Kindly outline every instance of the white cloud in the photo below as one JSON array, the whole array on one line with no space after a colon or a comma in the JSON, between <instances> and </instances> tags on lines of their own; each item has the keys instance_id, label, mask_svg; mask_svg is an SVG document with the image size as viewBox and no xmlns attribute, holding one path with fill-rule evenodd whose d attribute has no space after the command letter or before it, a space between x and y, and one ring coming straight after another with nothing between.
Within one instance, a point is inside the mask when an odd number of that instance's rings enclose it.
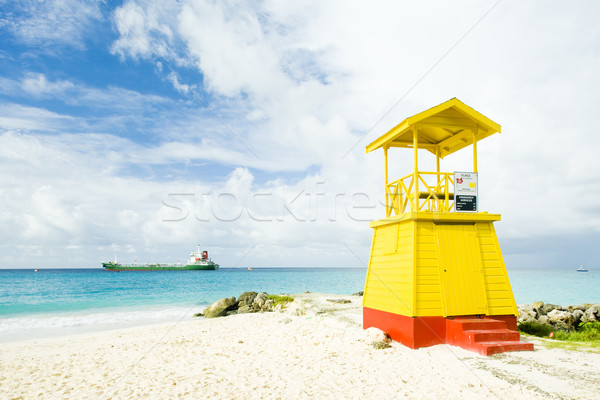
<instances>
[{"instance_id":1,"label":"white cloud","mask_svg":"<svg viewBox=\"0 0 600 400\"><path fill-rule=\"evenodd\" d=\"M226 96L235 96L244 92L254 96L264 97L275 96L277 91L285 90L290 83L288 77L282 72L279 57L265 33L256 13L246 5L240 6L236 4L201 2L188 2L180 10L178 31L185 42L190 56L204 74L208 89Z\"/></svg>"},{"instance_id":2,"label":"white cloud","mask_svg":"<svg viewBox=\"0 0 600 400\"><path fill-rule=\"evenodd\" d=\"M195 86L193 85L184 84L180 82L177 76L174 72L171 72L167 77L167 79L171 82L173 86L177 91L181 93L186 94L190 93L191 90L195 90Z\"/></svg>"},{"instance_id":3,"label":"white cloud","mask_svg":"<svg viewBox=\"0 0 600 400\"><path fill-rule=\"evenodd\" d=\"M118 112L135 112L139 113L160 105L171 104L175 102L167 97L151 94L142 94L138 92L118 87L99 88L80 83L67 80L51 80L45 74L28 72L19 80L0 78L0 93L13 97L57 100L66 104L84 107L96 108Z\"/></svg>"},{"instance_id":4,"label":"white cloud","mask_svg":"<svg viewBox=\"0 0 600 400\"><path fill-rule=\"evenodd\" d=\"M131 57L135 59L153 57L163 58L180 66L188 64L187 60L178 56L177 51L177 40L172 31L172 26L176 17L179 6L177 2L167 1L152 1L139 3L134 1L128 1L114 11L113 17L120 36L111 46L111 51L121 58Z\"/></svg>"},{"instance_id":5,"label":"white cloud","mask_svg":"<svg viewBox=\"0 0 600 400\"><path fill-rule=\"evenodd\" d=\"M545 7L545 14L539 14L539 4L521 7L501 3L486 18L479 20L496 3L490 2L461 7L444 3L411 5L393 2L362 5L345 2L319 2L295 4L268 1L255 7L243 5L235 9L227 3L179 2L178 19L168 19L171 42L179 36L187 46L178 50L178 57L184 54L203 74L208 89L235 102L243 92L250 121L256 121L247 136L262 158L294 164L302 159L305 166L317 165L336 179L344 175L348 165L337 160L433 66L439 63L401 104L393 110L353 151L359 163L365 162L361 155L365 145L403 118L455 96L502 124L505 132L489 147L481 146L482 172L502 186L513 187L531 202L524 206L511 201L510 189L500 190L489 184L489 204L503 210L513 227L503 231L509 235L541 234L548 230L599 229L598 220L583 212L593 204L572 207L578 200L587 203L598 189L595 185L566 182L552 187L553 180L590 170L585 166L597 164L591 150L599 147L592 107L599 102L594 87L598 86L598 30L587 7L597 8L592 2L576 9L567 6ZM381 170L370 177L357 170L362 182L380 178ZM530 176L513 186L511 176ZM547 218L559 211L567 214L568 218ZM444 164L461 164L459 157ZM445 53L455 45L455 49L442 59ZM477 28L460 40L477 23Z\"/></svg>"},{"instance_id":6,"label":"white cloud","mask_svg":"<svg viewBox=\"0 0 600 400\"><path fill-rule=\"evenodd\" d=\"M336 235L348 243L356 244L356 236L369 236L364 228L367 218L358 222L348 216L347 209L352 210L354 200L342 191L337 198L332 195L340 187L337 182L328 182L319 176L308 177L294 184L277 181L256 184L252 173L247 168L236 168L224 182L212 183L201 179L164 181L144 180L122 176L121 170L131 162L129 155L146 151L141 145L105 135L66 135L56 136L7 133L0 135L0 173L4 178L0 184L4 212L0 216L2 226L11 226L10 241L33 244L42 243L49 248L49 253L68 247L73 260L112 258L111 244L118 243L121 249L136 249L130 257L178 257L197 241L220 252L223 263L235 264L239 249L260 246L263 250L273 248L298 247L301 242L321 248L327 239ZM284 263L286 252L277 258L253 256L254 264ZM332 256L319 259L317 265L338 265L338 258L331 253L331 246L339 248L340 242L326 246ZM17 260L22 249L4 252L0 261L4 265ZM56 258L36 259L37 266L55 266ZM297 249L296 265L309 265L310 260ZM337 213L332 211L331 202L337 202ZM339 234L340 227L345 227L345 233ZM156 242L161 242L161 249L157 249ZM216 237L211 232L221 232Z\"/></svg>"},{"instance_id":7,"label":"white cloud","mask_svg":"<svg viewBox=\"0 0 600 400\"><path fill-rule=\"evenodd\" d=\"M0 214L28 244L51 236L83 257L85 250L97 257L112 253L111 244L146 255L158 252L156 243L163 243L170 257L187 252L191 242L201 241L221 253L225 264L232 265L249 250L253 264L286 265L361 265L346 245L366 259L371 234L366 220L383 216L383 158L380 152L364 155L364 146L404 118L455 96L502 125L503 133L479 143L480 196L484 209L504 214L496 228L503 238L526 238L600 231L598 147L600 143L597 118L600 27L594 22L594 2L577 7L543 3L528 5L499 4L467 37L457 42L495 2L455 4L440 2L421 4L382 2L367 5L350 2L269 2L232 5L228 2L164 1L128 1L113 14L119 35L111 50L124 60L144 60L174 72L166 78L183 94L204 89L209 106L173 105L174 101L116 88L103 90L32 75L30 90L40 96L61 93L115 111L108 117L100 118L90 131L104 134L42 136L39 132L71 132L92 122L32 108L5 104L0 109L2 127L31 133L24 135L4 133L0 159L2 176L18 176L23 181L5 180L9 196L4 209L28 211ZM207 170L196 179L143 180L122 174L127 168L205 162ZM161 139L145 146L106 133L126 117L147 128ZM412 155L399 150L391 152L391 179L410 171ZM452 171L470 166L470 153L443 160L443 170ZM203 75L203 82L185 81L177 66L193 67ZM215 164L227 165L231 173L223 180L210 179ZM0 84L5 92L22 86L4 78ZM396 108L392 108L437 62L436 66ZM279 173L280 179L258 179L264 173ZM432 166L431 158L421 164Z\"/></svg>"},{"instance_id":8,"label":"white cloud","mask_svg":"<svg viewBox=\"0 0 600 400\"><path fill-rule=\"evenodd\" d=\"M47 132L55 132L63 128L68 125L70 126L73 121L71 117L59 114L40 108L22 106L17 104L5 103L7 104L0 103L0 131L9 130L19 130Z\"/></svg>"},{"instance_id":9,"label":"white cloud","mask_svg":"<svg viewBox=\"0 0 600 400\"><path fill-rule=\"evenodd\" d=\"M77 0L59 0L47 1L23 0L13 5L20 11L18 16L11 14L6 14L0 20L0 24L5 26L21 41L27 44L36 46L67 45L83 49L85 33L93 22L101 18L100 3Z\"/></svg>"},{"instance_id":10,"label":"white cloud","mask_svg":"<svg viewBox=\"0 0 600 400\"><path fill-rule=\"evenodd\" d=\"M34 96L35 97L49 96L56 97L61 97L67 91L73 88L74 86L71 82L63 81L49 82L44 74L34 73L30 73L23 79L21 87L26 93Z\"/></svg>"}]
</instances>

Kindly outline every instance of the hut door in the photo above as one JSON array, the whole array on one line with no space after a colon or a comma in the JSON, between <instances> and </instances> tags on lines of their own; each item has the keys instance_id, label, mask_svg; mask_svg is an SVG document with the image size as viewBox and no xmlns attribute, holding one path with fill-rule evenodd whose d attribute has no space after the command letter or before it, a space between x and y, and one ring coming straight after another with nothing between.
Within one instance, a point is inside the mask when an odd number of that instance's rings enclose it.
<instances>
[{"instance_id":1,"label":"hut door","mask_svg":"<svg viewBox=\"0 0 600 400\"><path fill-rule=\"evenodd\" d=\"M480 249L479 243L474 225L446 224L436 225L436 236L438 252L438 265L439 265L444 306L444 316L472 315L477 314L486 314L486 301Z\"/></svg>"}]
</instances>

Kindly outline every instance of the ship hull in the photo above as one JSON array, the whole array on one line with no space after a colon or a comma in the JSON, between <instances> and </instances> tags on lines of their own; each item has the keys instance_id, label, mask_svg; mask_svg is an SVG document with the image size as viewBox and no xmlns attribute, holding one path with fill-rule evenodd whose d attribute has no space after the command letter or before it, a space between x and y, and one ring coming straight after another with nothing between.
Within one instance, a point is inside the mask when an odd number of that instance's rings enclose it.
<instances>
[{"instance_id":1,"label":"ship hull","mask_svg":"<svg viewBox=\"0 0 600 400\"><path fill-rule=\"evenodd\" d=\"M177 265L123 265L116 263L103 263L103 267L108 271L116 271L114 272L123 271L182 271L205 270L219 270L219 264L209 264L199 265L192 264L183 266Z\"/></svg>"}]
</instances>

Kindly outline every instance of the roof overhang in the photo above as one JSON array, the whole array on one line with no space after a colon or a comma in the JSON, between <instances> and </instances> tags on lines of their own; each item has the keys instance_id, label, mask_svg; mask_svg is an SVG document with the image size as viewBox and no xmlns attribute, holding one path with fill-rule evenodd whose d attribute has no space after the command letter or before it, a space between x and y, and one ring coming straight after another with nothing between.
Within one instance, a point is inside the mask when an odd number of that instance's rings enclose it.
<instances>
[{"instance_id":1,"label":"roof overhang","mask_svg":"<svg viewBox=\"0 0 600 400\"><path fill-rule=\"evenodd\" d=\"M408 118L374 141L366 147L366 153L370 152L381 147L398 147L413 148L413 138L416 131L417 137L417 147L428 150L434 154L438 154L442 158L489 136L495 133L501 133L501 126L455 98L454 98L439 105Z\"/></svg>"}]
</instances>

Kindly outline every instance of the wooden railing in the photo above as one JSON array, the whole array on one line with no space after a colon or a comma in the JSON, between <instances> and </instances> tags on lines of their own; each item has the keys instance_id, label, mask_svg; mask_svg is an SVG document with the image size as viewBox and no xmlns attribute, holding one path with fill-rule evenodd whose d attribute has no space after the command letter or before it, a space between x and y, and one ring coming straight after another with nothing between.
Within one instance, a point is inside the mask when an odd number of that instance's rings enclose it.
<instances>
[{"instance_id":1,"label":"wooden railing","mask_svg":"<svg viewBox=\"0 0 600 400\"><path fill-rule=\"evenodd\" d=\"M443 212L449 212L453 209L454 203L454 187L453 174L449 173L423 172L416 174L410 174L386 185L386 216L398 215L409 211L416 212L420 211Z\"/></svg>"}]
</instances>

